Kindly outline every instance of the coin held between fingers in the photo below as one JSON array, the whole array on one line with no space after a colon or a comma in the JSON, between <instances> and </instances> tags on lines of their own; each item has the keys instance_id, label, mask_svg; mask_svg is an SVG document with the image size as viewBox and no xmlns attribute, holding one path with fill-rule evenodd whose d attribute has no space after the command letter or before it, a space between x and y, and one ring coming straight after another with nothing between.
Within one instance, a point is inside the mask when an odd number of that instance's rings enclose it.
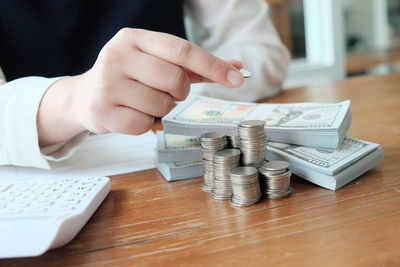
<instances>
[{"instance_id":1,"label":"coin held between fingers","mask_svg":"<svg viewBox=\"0 0 400 267\"><path fill-rule=\"evenodd\" d=\"M243 77L244 78L250 78L252 75L253 74L249 71L243 68L239 70Z\"/></svg>"}]
</instances>

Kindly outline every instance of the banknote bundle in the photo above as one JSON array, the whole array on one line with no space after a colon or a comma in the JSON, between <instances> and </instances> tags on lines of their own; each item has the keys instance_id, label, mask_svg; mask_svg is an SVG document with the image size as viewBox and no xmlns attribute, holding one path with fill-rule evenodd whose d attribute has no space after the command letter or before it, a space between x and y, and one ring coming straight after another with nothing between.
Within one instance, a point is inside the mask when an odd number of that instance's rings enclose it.
<instances>
[{"instance_id":1,"label":"banknote bundle","mask_svg":"<svg viewBox=\"0 0 400 267\"><path fill-rule=\"evenodd\" d=\"M200 137L169 134L164 133L164 131L156 131L157 141L157 149L155 159L154 159L156 167L166 180L171 181L197 177L201 176L203 174L204 166L202 160L201 162L202 153L200 145Z\"/></svg>"},{"instance_id":2,"label":"banknote bundle","mask_svg":"<svg viewBox=\"0 0 400 267\"><path fill-rule=\"evenodd\" d=\"M279 143L269 142L267 146L267 160L284 160L289 162L291 170L294 174L320 186L333 190L339 189L343 186L377 165L383 159L383 152L379 144L369 142L350 137L346 137L338 150L319 149Z\"/></svg>"},{"instance_id":3,"label":"banknote bundle","mask_svg":"<svg viewBox=\"0 0 400 267\"><path fill-rule=\"evenodd\" d=\"M265 122L265 130L268 143L266 149L266 160L284 160L290 163L292 173L320 186L335 190L355 179L378 164L382 160L383 152L379 145L347 136L346 134L351 124L351 118L350 101L329 104L311 103L271 104L259 104L227 101L195 95L191 95L184 101L179 103L171 112L162 119L165 133L173 137L161 138L159 152L165 154L168 161L181 161L185 160L200 161L202 156L200 145L188 142L188 140L196 140L200 135L208 132L217 131L226 133L229 147L240 148L240 143L237 135L239 126L242 121L255 120L261 120ZM245 160L257 158L254 144L244 142L241 150L248 153ZM196 173L194 167L192 171L188 169L187 177L200 177L203 173ZM266 147L260 147L258 151L262 152ZM175 145L180 142L181 146Z\"/></svg>"},{"instance_id":4,"label":"banknote bundle","mask_svg":"<svg viewBox=\"0 0 400 267\"><path fill-rule=\"evenodd\" d=\"M268 141L293 144L309 147L325 148L330 149L337 149L342 142L351 124L351 118L350 101L329 104L313 103L271 104L260 104L226 101L218 99L195 95L188 97L185 101L181 102L168 114L162 120L165 132L173 134L196 136L213 131L231 132L236 130L240 122L244 120L261 120L265 121L265 128L267 133Z\"/></svg>"},{"instance_id":5,"label":"banknote bundle","mask_svg":"<svg viewBox=\"0 0 400 267\"><path fill-rule=\"evenodd\" d=\"M198 177L202 175L204 167L202 161L184 162L161 163L155 160L156 167L166 180L169 181L179 180Z\"/></svg>"},{"instance_id":6,"label":"banknote bundle","mask_svg":"<svg viewBox=\"0 0 400 267\"><path fill-rule=\"evenodd\" d=\"M270 161L275 160L284 160L290 163L291 172L313 183L332 190L336 190L355 179L374 167L382 160L383 154L381 147L377 144L361 140L347 136L338 150L313 148L274 142L267 142L267 148L266 159ZM197 177L201 177L203 170L194 168L187 168L186 178ZM201 162L201 148L197 147L195 149L199 155L197 161ZM185 143L185 138L181 136L181 144Z\"/></svg>"},{"instance_id":7,"label":"banknote bundle","mask_svg":"<svg viewBox=\"0 0 400 267\"><path fill-rule=\"evenodd\" d=\"M167 163L180 162L184 162L198 161L201 157L202 154L200 150L200 137L194 136L187 136L171 134L164 133L163 131L156 131L157 141L157 157L159 162Z\"/></svg>"}]
</instances>

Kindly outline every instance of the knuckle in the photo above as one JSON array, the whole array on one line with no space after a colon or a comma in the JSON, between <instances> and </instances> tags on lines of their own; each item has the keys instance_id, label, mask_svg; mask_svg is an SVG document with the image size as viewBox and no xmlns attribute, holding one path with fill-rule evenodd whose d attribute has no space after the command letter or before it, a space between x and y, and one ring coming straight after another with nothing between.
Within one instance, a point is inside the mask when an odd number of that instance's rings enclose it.
<instances>
[{"instance_id":1,"label":"knuckle","mask_svg":"<svg viewBox=\"0 0 400 267\"><path fill-rule=\"evenodd\" d=\"M187 94L187 90L188 91L190 86L190 82L186 72L181 68L179 66L175 71L173 75L172 74L173 80L171 86L171 94L178 100L183 100Z\"/></svg>"},{"instance_id":2,"label":"knuckle","mask_svg":"<svg viewBox=\"0 0 400 267\"><path fill-rule=\"evenodd\" d=\"M172 108L174 105L174 100L170 95L166 94L163 98L160 105L159 106L158 112L157 116L160 117L164 116L169 113Z\"/></svg>"},{"instance_id":3,"label":"knuckle","mask_svg":"<svg viewBox=\"0 0 400 267\"><path fill-rule=\"evenodd\" d=\"M185 40L179 40L176 40L174 46L176 53L177 58L181 60L182 59L187 59L191 53L192 49L192 47L191 43Z\"/></svg>"},{"instance_id":4,"label":"knuckle","mask_svg":"<svg viewBox=\"0 0 400 267\"><path fill-rule=\"evenodd\" d=\"M217 74L221 72L223 68L223 66L218 58L214 57L212 60L211 64L210 65L210 73L215 74L213 73Z\"/></svg>"},{"instance_id":5,"label":"knuckle","mask_svg":"<svg viewBox=\"0 0 400 267\"><path fill-rule=\"evenodd\" d=\"M177 89L181 88L185 85L187 78L187 76L185 72L182 68L178 67L176 68L175 68L174 72L172 75L172 83L171 87L175 89Z\"/></svg>"},{"instance_id":6,"label":"knuckle","mask_svg":"<svg viewBox=\"0 0 400 267\"><path fill-rule=\"evenodd\" d=\"M121 28L117 33L116 36L118 36L120 38L128 38L132 33L132 29L127 27L123 27L125 28Z\"/></svg>"},{"instance_id":7,"label":"knuckle","mask_svg":"<svg viewBox=\"0 0 400 267\"><path fill-rule=\"evenodd\" d=\"M108 44L102 48L99 54L98 61L97 59L98 64L102 65L106 65L106 66L114 64L119 62L120 60L118 49L115 49L112 45Z\"/></svg>"}]
</instances>

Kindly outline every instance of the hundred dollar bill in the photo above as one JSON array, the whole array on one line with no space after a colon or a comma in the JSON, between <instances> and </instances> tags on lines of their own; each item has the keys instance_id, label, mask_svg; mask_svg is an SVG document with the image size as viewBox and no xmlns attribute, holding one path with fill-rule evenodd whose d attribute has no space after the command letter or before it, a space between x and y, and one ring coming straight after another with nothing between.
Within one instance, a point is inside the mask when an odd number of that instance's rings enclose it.
<instances>
[{"instance_id":1,"label":"hundred dollar bill","mask_svg":"<svg viewBox=\"0 0 400 267\"><path fill-rule=\"evenodd\" d=\"M158 161L162 163L169 163L187 161L196 161L201 159L202 155L200 141L200 137L194 136L189 136L170 134L166 134L162 131L157 131L157 152Z\"/></svg>"},{"instance_id":2,"label":"hundred dollar bill","mask_svg":"<svg viewBox=\"0 0 400 267\"><path fill-rule=\"evenodd\" d=\"M164 163L160 163L156 161L155 163L157 168L159 171L167 181L181 180L183 179L199 177L203 175L203 169L204 169L202 161L184 162Z\"/></svg>"},{"instance_id":3,"label":"hundred dollar bill","mask_svg":"<svg viewBox=\"0 0 400 267\"><path fill-rule=\"evenodd\" d=\"M268 142L267 149L267 160L285 160L289 161L293 173L305 179L322 186L333 190L337 189L360 176L362 174L375 166L382 160L383 154L379 144L369 142L350 137L346 137L338 150L319 149L279 143L272 142Z\"/></svg>"},{"instance_id":4,"label":"hundred dollar bill","mask_svg":"<svg viewBox=\"0 0 400 267\"><path fill-rule=\"evenodd\" d=\"M271 141L301 145L304 146L337 149L340 143L342 142L351 123L351 119L350 100L332 104L312 103L272 104L259 104L239 102L234 102L194 95L179 104L168 114L163 118L164 130L168 133L199 136L206 132L218 130L227 132L236 129L239 123L243 120L264 120L266 123L267 139Z\"/></svg>"}]
</instances>

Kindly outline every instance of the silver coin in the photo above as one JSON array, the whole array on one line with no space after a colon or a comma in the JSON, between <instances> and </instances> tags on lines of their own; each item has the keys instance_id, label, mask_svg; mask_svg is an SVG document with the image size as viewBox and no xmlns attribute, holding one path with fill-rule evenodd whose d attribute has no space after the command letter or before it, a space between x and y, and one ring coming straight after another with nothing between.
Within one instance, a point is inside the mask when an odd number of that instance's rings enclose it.
<instances>
[{"instance_id":1,"label":"silver coin","mask_svg":"<svg viewBox=\"0 0 400 267\"><path fill-rule=\"evenodd\" d=\"M222 132L209 132L201 135L201 139L205 139L205 140L209 139L222 138L226 137L226 134Z\"/></svg>"},{"instance_id":2,"label":"silver coin","mask_svg":"<svg viewBox=\"0 0 400 267\"><path fill-rule=\"evenodd\" d=\"M226 134L222 132L210 132L202 135L200 139L201 141L201 145L203 154L204 172L203 176L204 180L203 186L203 190L208 191L214 187L215 174L213 161L216 152L225 148L228 144Z\"/></svg>"},{"instance_id":3,"label":"silver coin","mask_svg":"<svg viewBox=\"0 0 400 267\"><path fill-rule=\"evenodd\" d=\"M253 175L258 173L257 169L253 168L255 167L250 167L242 166L240 167L235 168L231 170L230 171L231 175L241 176L248 176Z\"/></svg>"},{"instance_id":4,"label":"silver coin","mask_svg":"<svg viewBox=\"0 0 400 267\"><path fill-rule=\"evenodd\" d=\"M258 172L256 168L252 167L247 167L241 166L243 167L238 167L231 170L230 174L230 178L232 187L232 196L231 201L232 205L239 206L244 206L251 205L259 201L261 196L261 192L258 177Z\"/></svg>"},{"instance_id":5,"label":"silver coin","mask_svg":"<svg viewBox=\"0 0 400 267\"><path fill-rule=\"evenodd\" d=\"M242 68L239 70L243 77L246 78L250 78L252 75L253 74L249 71L243 68Z\"/></svg>"},{"instance_id":6,"label":"silver coin","mask_svg":"<svg viewBox=\"0 0 400 267\"><path fill-rule=\"evenodd\" d=\"M286 197L290 195L292 191L290 187L289 186L288 190L282 193L267 193L266 196L267 198L272 199L278 199Z\"/></svg>"},{"instance_id":7,"label":"silver coin","mask_svg":"<svg viewBox=\"0 0 400 267\"><path fill-rule=\"evenodd\" d=\"M240 156L240 150L234 149L225 149L216 152L214 156L213 162L214 180L213 195L212 193L213 198L218 199L227 199L231 198L232 194L232 187L230 177L230 169L235 168L239 166Z\"/></svg>"},{"instance_id":8,"label":"silver coin","mask_svg":"<svg viewBox=\"0 0 400 267\"><path fill-rule=\"evenodd\" d=\"M244 120L246 121L241 121L239 125L239 127L248 128L260 127L264 128L265 124L265 121L261 120ZM240 131L240 128L239 129Z\"/></svg>"},{"instance_id":9,"label":"silver coin","mask_svg":"<svg viewBox=\"0 0 400 267\"><path fill-rule=\"evenodd\" d=\"M273 199L277 199L289 196L291 191L290 186L290 181L291 173L289 168L289 164L285 161L273 161L269 162L264 162L262 166L259 170L261 174L261 180L262 190L267 198Z\"/></svg>"},{"instance_id":10,"label":"silver coin","mask_svg":"<svg viewBox=\"0 0 400 267\"><path fill-rule=\"evenodd\" d=\"M232 148L236 149L239 148L240 139L238 133L236 129L235 131L231 131L226 133L227 137L228 144L227 146L228 148Z\"/></svg>"},{"instance_id":11,"label":"silver coin","mask_svg":"<svg viewBox=\"0 0 400 267\"><path fill-rule=\"evenodd\" d=\"M202 185L203 191L207 192L211 192L211 191L213 187L206 184L207 183L202 183Z\"/></svg>"},{"instance_id":12,"label":"silver coin","mask_svg":"<svg viewBox=\"0 0 400 267\"><path fill-rule=\"evenodd\" d=\"M217 159L227 159L239 157L241 152L237 149L225 149L223 150L217 151L214 156L214 160Z\"/></svg>"},{"instance_id":13,"label":"silver coin","mask_svg":"<svg viewBox=\"0 0 400 267\"><path fill-rule=\"evenodd\" d=\"M288 169L290 165L289 164L287 161L268 161L270 162L265 162L262 167L264 169L268 171L275 171L284 170Z\"/></svg>"}]
</instances>

